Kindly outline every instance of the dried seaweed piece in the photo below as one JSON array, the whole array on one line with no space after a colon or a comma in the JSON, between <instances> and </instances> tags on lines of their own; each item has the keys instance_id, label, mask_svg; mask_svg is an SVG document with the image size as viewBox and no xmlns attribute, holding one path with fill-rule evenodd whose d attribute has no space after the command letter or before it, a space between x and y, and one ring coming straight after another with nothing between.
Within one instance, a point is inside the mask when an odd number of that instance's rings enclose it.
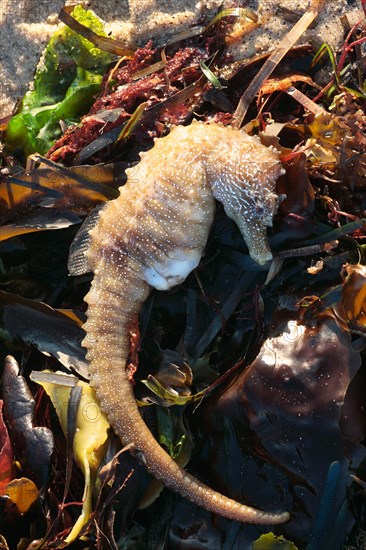
<instances>
[{"instance_id":1,"label":"dried seaweed piece","mask_svg":"<svg viewBox=\"0 0 366 550\"><path fill-rule=\"evenodd\" d=\"M179 33L173 39L169 40L167 45L171 45L176 43L179 41L194 37L203 34L223 19L227 17L237 17L243 19L249 19L253 24L257 23L258 19L256 13L250 10L245 8L231 8L223 9L212 18L206 25L202 26L197 26L190 29L186 31ZM238 34L238 30L236 30L233 37L231 34L227 35L229 41L235 39L235 34Z\"/></svg>"},{"instance_id":2,"label":"dried seaweed piece","mask_svg":"<svg viewBox=\"0 0 366 550\"><path fill-rule=\"evenodd\" d=\"M57 17L71 29L91 42L98 48L104 51L125 57L133 57L134 53L134 50L128 49L121 41L96 33L90 28L81 23L69 13L73 10L73 6L67 6L62 8Z\"/></svg>"},{"instance_id":3,"label":"dried seaweed piece","mask_svg":"<svg viewBox=\"0 0 366 550\"><path fill-rule=\"evenodd\" d=\"M283 194L284 198L279 207L281 214L295 214L298 216L309 218L313 212L314 208L314 202L315 194L314 189L310 182L306 172L306 155L300 154L286 164L286 177L282 177L278 183L278 192Z\"/></svg>"},{"instance_id":4,"label":"dried seaweed piece","mask_svg":"<svg viewBox=\"0 0 366 550\"><path fill-rule=\"evenodd\" d=\"M21 477L13 480L7 484L6 488L5 493L12 501L16 505L18 510L21 515L28 511L31 506L37 501L39 494L36 486L33 481L25 477Z\"/></svg>"},{"instance_id":5,"label":"dried seaweed piece","mask_svg":"<svg viewBox=\"0 0 366 550\"><path fill-rule=\"evenodd\" d=\"M8 224L1 227L0 242L21 235L42 231L64 229L73 225L81 224L82 218L72 212L60 211L56 209L50 211L45 209L40 212L33 213L29 216L24 216L21 222L13 224Z\"/></svg>"},{"instance_id":6,"label":"dried seaweed piece","mask_svg":"<svg viewBox=\"0 0 366 550\"><path fill-rule=\"evenodd\" d=\"M50 461L54 446L52 433L48 428L44 427L34 426L34 422L35 402L31 393L23 376L19 375L19 367L16 360L11 356L6 356L4 368L4 384L3 389L4 409L4 413L9 427L9 431L16 455L28 477L32 479L36 484L38 488L42 487L49 479L50 471Z\"/></svg>"},{"instance_id":7,"label":"dried seaweed piece","mask_svg":"<svg viewBox=\"0 0 366 550\"><path fill-rule=\"evenodd\" d=\"M318 89L322 88L308 76L293 74L294 75L270 79L263 83L259 91L257 102L261 106L256 119L260 119L267 103L268 99L264 100L263 96L277 91L286 93L304 107L304 109L315 115L325 114L326 110L321 106L317 104L309 97L296 88L293 83L296 82L303 82ZM253 120L252 122L249 124L253 124Z\"/></svg>"},{"instance_id":8,"label":"dried seaweed piece","mask_svg":"<svg viewBox=\"0 0 366 550\"><path fill-rule=\"evenodd\" d=\"M236 128L240 128L250 103L254 98L263 83L272 73L278 64L283 58L317 16L324 4L326 0L312 0L310 7L301 18L281 41L277 47L254 78L242 96L234 113L232 125Z\"/></svg>"},{"instance_id":9,"label":"dried seaweed piece","mask_svg":"<svg viewBox=\"0 0 366 550\"><path fill-rule=\"evenodd\" d=\"M75 223L80 223L79 215L89 211L97 204L118 196L118 191L112 186L121 184L120 176L117 175L119 167L112 164L107 166L81 166L68 169L54 163L48 159L34 155L33 160L42 163L40 167L18 173L16 177L9 177L4 181L0 183L0 204L3 206L0 217L2 228L0 239L4 240L17 233L21 234L33 230L62 227Z\"/></svg>"},{"instance_id":10,"label":"dried seaweed piece","mask_svg":"<svg viewBox=\"0 0 366 550\"><path fill-rule=\"evenodd\" d=\"M366 267L360 264L356 265L347 264L344 268L343 273L344 281L342 287L342 294L340 302L333 307L339 318L347 324L352 331L364 335L366 334Z\"/></svg>"},{"instance_id":11,"label":"dried seaweed piece","mask_svg":"<svg viewBox=\"0 0 366 550\"><path fill-rule=\"evenodd\" d=\"M45 355L51 355L60 361L66 368L75 370L85 378L88 378L87 364L81 347L81 343L84 333L77 322L60 312L41 302L23 298L17 295L5 292L0 290L0 309L2 324L7 334L13 339L19 339L23 342L34 346Z\"/></svg>"},{"instance_id":12,"label":"dried seaweed piece","mask_svg":"<svg viewBox=\"0 0 366 550\"><path fill-rule=\"evenodd\" d=\"M366 144L365 134L366 130L366 118L363 110L356 104L352 105L349 94L341 94L335 98L333 112L316 116L312 122L305 124L287 125L282 133L284 136L289 130L292 134L292 144L294 144L295 131L298 135L297 143L305 139L305 145L296 147L297 151L303 151L307 157L307 170L309 177L315 177L329 187L332 195L345 204L350 205L351 215L363 216L363 210L359 208L363 195L352 197L353 193L363 192L366 185L364 156Z\"/></svg>"}]
</instances>

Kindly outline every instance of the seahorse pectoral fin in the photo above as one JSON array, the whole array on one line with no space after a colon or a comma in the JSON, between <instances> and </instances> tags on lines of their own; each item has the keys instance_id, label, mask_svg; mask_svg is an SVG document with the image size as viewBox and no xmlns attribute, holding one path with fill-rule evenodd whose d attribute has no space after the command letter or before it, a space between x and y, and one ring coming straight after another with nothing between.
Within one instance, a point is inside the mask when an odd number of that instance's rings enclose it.
<instances>
[{"instance_id":1,"label":"seahorse pectoral fin","mask_svg":"<svg viewBox=\"0 0 366 550\"><path fill-rule=\"evenodd\" d=\"M105 204L103 203L94 208L84 221L76 235L71 245L69 253L68 264L69 275L76 276L91 272L94 268L88 264L87 253L89 251L91 244L90 230L96 226L99 220L100 213Z\"/></svg>"},{"instance_id":2,"label":"seahorse pectoral fin","mask_svg":"<svg viewBox=\"0 0 366 550\"><path fill-rule=\"evenodd\" d=\"M251 258L259 264L264 265L267 261L272 260L273 257L269 246L267 234L267 227L260 221L251 219L247 220L241 217L236 217L234 221L237 225L248 247Z\"/></svg>"}]
</instances>

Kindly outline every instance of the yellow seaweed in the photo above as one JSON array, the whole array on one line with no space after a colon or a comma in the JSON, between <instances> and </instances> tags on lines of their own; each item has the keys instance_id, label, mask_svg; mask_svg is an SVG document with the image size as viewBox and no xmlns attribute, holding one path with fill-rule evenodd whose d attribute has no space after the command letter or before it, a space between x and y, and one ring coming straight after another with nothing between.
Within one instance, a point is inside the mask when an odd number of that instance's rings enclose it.
<instances>
[{"instance_id":1,"label":"yellow seaweed","mask_svg":"<svg viewBox=\"0 0 366 550\"><path fill-rule=\"evenodd\" d=\"M20 514L27 512L31 505L37 500L38 496L38 490L34 482L27 478L22 477L22 478L15 479L8 483L6 487L5 493L16 505L18 509Z\"/></svg>"},{"instance_id":2,"label":"yellow seaweed","mask_svg":"<svg viewBox=\"0 0 366 550\"><path fill-rule=\"evenodd\" d=\"M62 430L67 438L67 425L69 398L73 387L78 386L82 387L82 392L77 414L75 425L76 426L73 443L73 452L75 461L84 474L85 482L82 511L80 515L64 542L70 543L76 539L88 521L92 510L92 495L99 467L104 456L108 437L109 424L101 410L95 396L95 391L86 383L70 375L48 371L40 373L33 372L31 378L43 387L50 398L58 416Z\"/></svg>"}]
</instances>

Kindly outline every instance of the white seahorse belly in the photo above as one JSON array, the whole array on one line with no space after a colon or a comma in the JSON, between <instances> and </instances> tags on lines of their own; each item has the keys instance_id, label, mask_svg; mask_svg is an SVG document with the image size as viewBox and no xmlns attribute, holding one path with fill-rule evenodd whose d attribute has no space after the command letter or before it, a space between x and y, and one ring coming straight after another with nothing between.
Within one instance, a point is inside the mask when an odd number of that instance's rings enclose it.
<instances>
[{"instance_id":1,"label":"white seahorse belly","mask_svg":"<svg viewBox=\"0 0 366 550\"><path fill-rule=\"evenodd\" d=\"M142 270L143 280L157 290L167 290L183 282L193 269L197 267L200 261L202 254L202 250L198 249L193 250L189 249L176 248L162 261L153 263Z\"/></svg>"}]
</instances>

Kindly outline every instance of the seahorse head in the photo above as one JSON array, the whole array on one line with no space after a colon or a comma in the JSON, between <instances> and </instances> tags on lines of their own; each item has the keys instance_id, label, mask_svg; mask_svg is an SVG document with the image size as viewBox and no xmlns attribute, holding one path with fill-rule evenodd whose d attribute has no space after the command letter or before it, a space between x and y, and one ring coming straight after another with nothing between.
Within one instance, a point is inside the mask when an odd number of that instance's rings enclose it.
<instances>
[{"instance_id":1,"label":"seahorse head","mask_svg":"<svg viewBox=\"0 0 366 550\"><path fill-rule=\"evenodd\" d=\"M273 218L283 197L279 197L276 193L276 181L283 171L278 157L278 153L274 148L264 146L258 138L250 136L243 131L227 128L229 135L229 139L223 140L213 149L209 158L209 179L214 196L218 200L223 204L226 214L235 221L248 247L250 255L257 263L263 264L272 258L267 237L267 227L272 226Z\"/></svg>"}]
</instances>

